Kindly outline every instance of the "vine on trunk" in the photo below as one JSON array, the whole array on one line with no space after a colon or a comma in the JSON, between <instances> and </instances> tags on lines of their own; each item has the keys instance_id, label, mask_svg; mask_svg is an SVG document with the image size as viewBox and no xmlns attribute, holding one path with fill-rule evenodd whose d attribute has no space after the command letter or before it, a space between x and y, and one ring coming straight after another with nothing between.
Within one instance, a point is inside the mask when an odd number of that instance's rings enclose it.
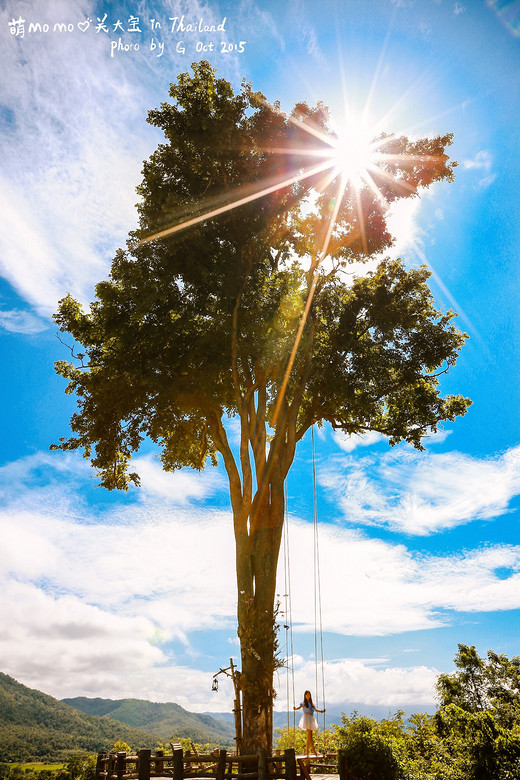
<instances>
[{"instance_id":1,"label":"vine on trunk","mask_svg":"<svg viewBox=\"0 0 520 780\"><path fill-rule=\"evenodd\" d=\"M243 657L247 654L256 662L255 666L254 677L242 670L239 681L242 692L250 698L257 701L259 707L270 707L277 693L272 686L274 672L283 666L284 660L280 657L278 635L279 625L277 621L279 609L279 602L275 605L273 611L258 609L254 595L246 598L244 594L240 594L242 600L242 619L237 631L241 646Z\"/></svg>"}]
</instances>

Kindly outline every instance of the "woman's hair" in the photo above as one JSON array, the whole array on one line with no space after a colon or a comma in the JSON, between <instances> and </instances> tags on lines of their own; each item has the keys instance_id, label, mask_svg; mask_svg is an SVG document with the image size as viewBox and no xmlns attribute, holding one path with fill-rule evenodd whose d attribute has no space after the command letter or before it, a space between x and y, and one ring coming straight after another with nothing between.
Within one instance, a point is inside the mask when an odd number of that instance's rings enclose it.
<instances>
[{"instance_id":1,"label":"woman's hair","mask_svg":"<svg viewBox=\"0 0 520 780\"><path fill-rule=\"evenodd\" d=\"M313 700L312 699L312 695L310 691L308 690L307 689L304 693L303 701L305 705L307 702L306 695L309 694L309 704L314 708Z\"/></svg>"}]
</instances>

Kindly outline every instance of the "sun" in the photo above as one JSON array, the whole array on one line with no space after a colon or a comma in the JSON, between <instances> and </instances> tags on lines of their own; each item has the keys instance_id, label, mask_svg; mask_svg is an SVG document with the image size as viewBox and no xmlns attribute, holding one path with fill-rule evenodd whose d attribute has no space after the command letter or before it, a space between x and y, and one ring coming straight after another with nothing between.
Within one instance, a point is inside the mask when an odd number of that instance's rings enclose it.
<instances>
[{"instance_id":1,"label":"sun","mask_svg":"<svg viewBox=\"0 0 520 780\"><path fill-rule=\"evenodd\" d=\"M363 122L353 120L347 124L349 125L335 131L336 138L331 145L330 154L332 164L336 175L341 175L343 179L347 180L356 186L360 186L377 164L379 156L378 144L374 140L375 131Z\"/></svg>"}]
</instances>

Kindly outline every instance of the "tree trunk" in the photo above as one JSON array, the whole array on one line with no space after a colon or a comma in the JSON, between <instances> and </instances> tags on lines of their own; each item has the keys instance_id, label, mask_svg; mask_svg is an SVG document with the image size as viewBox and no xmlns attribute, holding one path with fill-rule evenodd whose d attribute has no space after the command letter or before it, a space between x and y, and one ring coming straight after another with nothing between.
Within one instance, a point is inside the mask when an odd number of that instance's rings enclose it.
<instances>
[{"instance_id":1,"label":"tree trunk","mask_svg":"<svg viewBox=\"0 0 520 780\"><path fill-rule=\"evenodd\" d=\"M238 635L240 639L242 671L240 681L243 705L243 754L255 752L262 748L270 755L272 751L272 737L273 725L272 716L274 692L273 685L273 673L278 664L276 656L277 645L276 610L275 600L277 567L284 516L283 482L276 487L272 482L267 486L254 518L250 516L249 529L235 532L237 563L238 610Z\"/></svg>"}]
</instances>

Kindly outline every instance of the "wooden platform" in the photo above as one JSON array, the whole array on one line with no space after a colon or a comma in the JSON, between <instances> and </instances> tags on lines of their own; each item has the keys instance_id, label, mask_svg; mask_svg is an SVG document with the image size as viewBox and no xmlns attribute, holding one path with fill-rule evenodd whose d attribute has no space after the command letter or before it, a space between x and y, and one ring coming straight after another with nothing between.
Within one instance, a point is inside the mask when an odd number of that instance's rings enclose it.
<instances>
[{"instance_id":1,"label":"wooden platform","mask_svg":"<svg viewBox=\"0 0 520 780\"><path fill-rule=\"evenodd\" d=\"M337 762L332 765L330 755L313 755L309 756L303 754L295 756L298 769L301 780L339 780L339 775L336 768ZM309 772L313 767L319 770L331 770L332 773Z\"/></svg>"}]
</instances>

